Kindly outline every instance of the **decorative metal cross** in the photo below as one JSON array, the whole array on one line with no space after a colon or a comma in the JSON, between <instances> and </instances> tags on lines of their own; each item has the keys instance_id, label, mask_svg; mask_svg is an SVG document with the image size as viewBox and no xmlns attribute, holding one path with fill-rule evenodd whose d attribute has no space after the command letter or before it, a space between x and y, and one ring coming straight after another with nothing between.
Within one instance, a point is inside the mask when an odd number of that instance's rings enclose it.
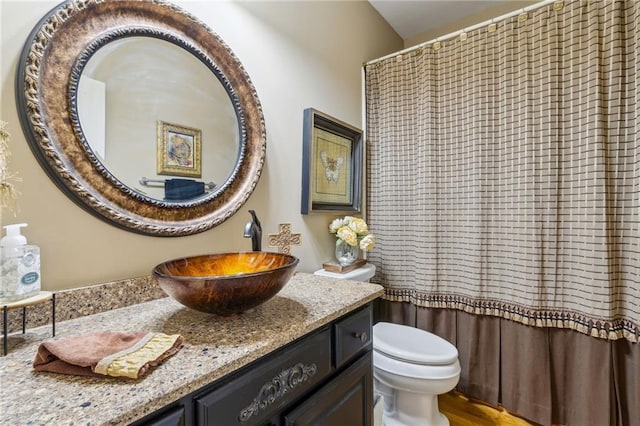
<instances>
[{"instance_id":1,"label":"decorative metal cross","mask_svg":"<svg viewBox=\"0 0 640 426\"><path fill-rule=\"evenodd\" d=\"M278 247L278 253L290 254L291 250L291 245L301 245L301 233L291 234L291 223L285 223L283 224L279 224L279 233L275 234L268 234L268 245L271 247Z\"/></svg>"}]
</instances>

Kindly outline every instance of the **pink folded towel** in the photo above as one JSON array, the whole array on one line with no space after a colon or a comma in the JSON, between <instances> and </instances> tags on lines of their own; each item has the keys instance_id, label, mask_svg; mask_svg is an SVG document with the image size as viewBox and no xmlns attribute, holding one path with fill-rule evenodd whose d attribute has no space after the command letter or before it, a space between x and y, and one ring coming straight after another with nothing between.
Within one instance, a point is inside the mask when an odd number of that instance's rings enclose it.
<instances>
[{"instance_id":1,"label":"pink folded towel","mask_svg":"<svg viewBox=\"0 0 640 426\"><path fill-rule=\"evenodd\" d=\"M108 376L138 379L144 375L150 367L154 367L158 365L165 359L179 351L183 342L183 337L179 335L168 335L161 333L133 332L99 332L69 337L58 340L49 340L40 344L33 364L34 370L67 374L100 377Z\"/></svg>"}]
</instances>

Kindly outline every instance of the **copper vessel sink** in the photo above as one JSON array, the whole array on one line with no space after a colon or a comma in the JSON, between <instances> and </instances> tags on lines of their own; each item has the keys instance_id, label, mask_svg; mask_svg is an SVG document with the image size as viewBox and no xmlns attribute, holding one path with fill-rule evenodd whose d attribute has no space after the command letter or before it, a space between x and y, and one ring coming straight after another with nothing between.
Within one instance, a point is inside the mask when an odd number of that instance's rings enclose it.
<instances>
[{"instance_id":1,"label":"copper vessel sink","mask_svg":"<svg viewBox=\"0 0 640 426\"><path fill-rule=\"evenodd\" d=\"M296 257L286 254L267 252L235 252L195 256L171 260L158 265L152 271L163 291L180 303L194 310L226 316L239 313L255 307L265 302L277 294L291 278L299 261Z\"/></svg>"}]
</instances>

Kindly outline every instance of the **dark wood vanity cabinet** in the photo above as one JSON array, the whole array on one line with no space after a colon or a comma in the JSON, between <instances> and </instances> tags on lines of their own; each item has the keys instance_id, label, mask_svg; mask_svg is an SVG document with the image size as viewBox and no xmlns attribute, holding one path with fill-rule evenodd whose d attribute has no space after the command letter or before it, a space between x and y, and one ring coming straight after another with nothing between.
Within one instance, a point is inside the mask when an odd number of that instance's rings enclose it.
<instances>
[{"instance_id":1,"label":"dark wood vanity cabinet","mask_svg":"<svg viewBox=\"0 0 640 426\"><path fill-rule=\"evenodd\" d=\"M350 367L290 412L284 416L284 425L289 426L314 425L372 425L372 404L373 400L372 391L372 358L371 353L367 353L359 359Z\"/></svg>"},{"instance_id":2,"label":"dark wood vanity cabinet","mask_svg":"<svg viewBox=\"0 0 640 426\"><path fill-rule=\"evenodd\" d=\"M187 425L208 426L294 426L309 425L344 426L372 425L373 401L372 352L372 310L370 303L263 357L233 373L136 422L133 426L183 426Z\"/></svg>"}]
</instances>

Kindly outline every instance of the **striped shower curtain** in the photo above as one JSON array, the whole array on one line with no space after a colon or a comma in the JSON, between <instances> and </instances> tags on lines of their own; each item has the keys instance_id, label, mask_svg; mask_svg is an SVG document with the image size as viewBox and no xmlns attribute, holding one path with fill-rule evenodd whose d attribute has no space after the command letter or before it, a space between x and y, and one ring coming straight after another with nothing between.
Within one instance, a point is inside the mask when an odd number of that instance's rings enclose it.
<instances>
[{"instance_id":1,"label":"striped shower curtain","mask_svg":"<svg viewBox=\"0 0 640 426\"><path fill-rule=\"evenodd\" d=\"M458 38L368 65L366 73L369 187L368 220L377 237L380 250L371 251L369 259L380 267L377 281L385 285L387 300L407 301L423 307L452 308L471 313L497 316L534 326L568 328L605 339L625 338L636 343L640 336L640 36L640 1L562 1L563 8L548 6Z\"/></svg>"},{"instance_id":2,"label":"striped shower curtain","mask_svg":"<svg viewBox=\"0 0 640 426\"><path fill-rule=\"evenodd\" d=\"M367 221L377 238L377 247L367 258L378 267L373 281L386 287L381 310L387 319L428 329L450 340L459 349L462 373L458 388L467 395L512 410L540 424L640 426L640 133L640 0L564 0L452 38L365 65L367 162Z\"/></svg>"}]
</instances>

